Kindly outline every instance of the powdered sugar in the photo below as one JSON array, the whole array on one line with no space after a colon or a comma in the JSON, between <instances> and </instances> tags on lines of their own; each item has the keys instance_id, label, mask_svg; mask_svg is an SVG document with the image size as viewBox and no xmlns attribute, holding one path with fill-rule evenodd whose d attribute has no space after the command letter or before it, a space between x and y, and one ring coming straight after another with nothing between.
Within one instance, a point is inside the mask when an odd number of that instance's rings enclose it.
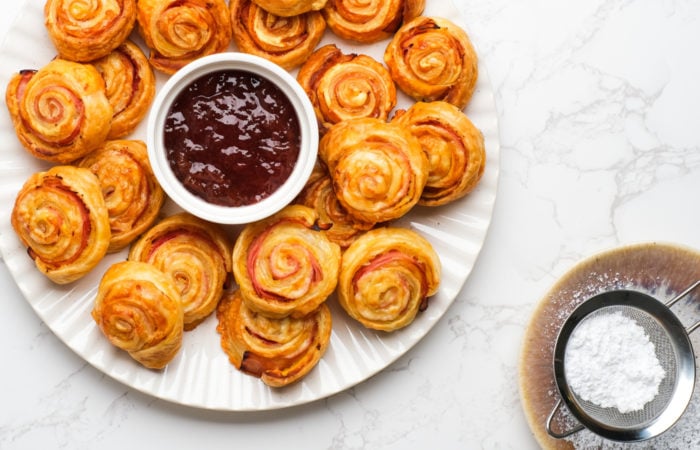
<instances>
[{"instance_id":1,"label":"powdered sugar","mask_svg":"<svg viewBox=\"0 0 700 450\"><path fill-rule=\"evenodd\" d=\"M666 373L656 357L654 345L640 325L620 312L614 313L598 314L585 320L579 324L571 335L567 344L565 356L565 376L572 390L581 398L602 407L616 407L622 414L640 410L658 394L659 386Z\"/></svg>"}]
</instances>

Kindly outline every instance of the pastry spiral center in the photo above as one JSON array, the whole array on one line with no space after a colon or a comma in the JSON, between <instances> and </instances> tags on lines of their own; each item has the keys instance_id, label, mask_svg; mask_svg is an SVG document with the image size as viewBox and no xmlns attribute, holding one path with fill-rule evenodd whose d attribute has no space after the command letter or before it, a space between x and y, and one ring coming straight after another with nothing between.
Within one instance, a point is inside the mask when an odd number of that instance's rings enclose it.
<instances>
[{"instance_id":1,"label":"pastry spiral center","mask_svg":"<svg viewBox=\"0 0 700 450\"><path fill-rule=\"evenodd\" d=\"M21 215L26 217L25 237L31 241L32 255L38 258L48 265L58 265L74 260L86 246L90 234L89 213L80 197L73 192L61 186L60 180L47 180L42 188L31 192L22 199Z\"/></svg>"},{"instance_id":2,"label":"pastry spiral center","mask_svg":"<svg viewBox=\"0 0 700 450\"><path fill-rule=\"evenodd\" d=\"M382 16L379 13L384 3L389 4L393 2L383 0L339 0L335 2L336 11L338 11L339 15L351 23L361 23L366 22L379 16Z\"/></svg>"},{"instance_id":3,"label":"pastry spiral center","mask_svg":"<svg viewBox=\"0 0 700 450\"><path fill-rule=\"evenodd\" d=\"M366 80L354 78L354 79L342 81L338 86L337 95L339 102L343 107L355 109L365 106L371 98L370 93L372 89L370 83Z\"/></svg>"},{"instance_id":4,"label":"pastry spiral center","mask_svg":"<svg viewBox=\"0 0 700 450\"><path fill-rule=\"evenodd\" d=\"M404 192L408 189L409 182L407 178L408 170L408 164L401 152L391 148L387 149L377 147L366 150L350 152L340 164L343 168L343 172L346 176L344 183L348 183L348 188L345 192L357 192L361 198L359 203L364 204L368 199L376 202L389 201L387 202L402 201ZM348 195L349 202L353 204L352 200L354 196ZM377 204L377 208L383 204Z\"/></svg>"},{"instance_id":5,"label":"pastry spiral center","mask_svg":"<svg viewBox=\"0 0 700 450\"><path fill-rule=\"evenodd\" d=\"M113 108L114 114L116 116L121 113L131 104L136 91L133 87L138 84L139 80L136 67L133 60L123 53L119 53L116 57L110 60L108 64L102 63L98 69L106 80L111 80L106 85L106 94Z\"/></svg>"},{"instance_id":6,"label":"pastry spiral center","mask_svg":"<svg viewBox=\"0 0 700 450\"><path fill-rule=\"evenodd\" d=\"M367 319L375 321L391 321L400 316L413 305L420 304L424 290L421 285L421 277L417 275L415 266L403 256L398 255L399 262L390 260L382 263L371 270L360 271L355 281L356 295L362 298L362 302L357 302L360 315Z\"/></svg>"},{"instance_id":7,"label":"pastry spiral center","mask_svg":"<svg viewBox=\"0 0 700 450\"><path fill-rule=\"evenodd\" d=\"M32 101L33 108L27 108L26 112L29 117L26 121L27 127L39 138L44 142L62 145L67 144L74 140L78 133L84 116L84 103L73 91L66 87L57 85L49 85L29 89L26 94L27 101Z\"/></svg>"},{"instance_id":8,"label":"pastry spiral center","mask_svg":"<svg viewBox=\"0 0 700 450\"><path fill-rule=\"evenodd\" d=\"M213 23L212 19L206 12L194 7L183 7L169 8L163 15L158 18L157 28L162 37L170 45L160 50L167 56L182 56L192 52L195 52L205 47L211 38L212 31L207 27L201 24ZM169 50L166 52L162 50Z\"/></svg>"},{"instance_id":9,"label":"pastry spiral center","mask_svg":"<svg viewBox=\"0 0 700 450\"><path fill-rule=\"evenodd\" d=\"M76 34L80 34L85 32L85 28L93 28L106 25L120 15L122 8L117 0L66 0L68 3L66 15L58 15L62 20L61 24L66 31ZM63 5L58 5L59 10L63 10Z\"/></svg>"},{"instance_id":10,"label":"pastry spiral center","mask_svg":"<svg viewBox=\"0 0 700 450\"><path fill-rule=\"evenodd\" d=\"M160 303L159 297L163 295L155 286L142 282L124 281L118 286L113 286L104 297L103 313L104 325L108 331L107 336L111 343L127 351L137 351L161 341L167 334L170 328L167 315L158 308L153 306ZM144 297L149 301L143 301Z\"/></svg>"},{"instance_id":11,"label":"pastry spiral center","mask_svg":"<svg viewBox=\"0 0 700 450\"><path fill-rule=\"evenodd\" d=\"M45 245L49 245L55 243L61 235L61 225L64 221L61 212L49 205L39 208L33 217L29 227L32 241L38 244Z\"/></svg>"}]
</instances>

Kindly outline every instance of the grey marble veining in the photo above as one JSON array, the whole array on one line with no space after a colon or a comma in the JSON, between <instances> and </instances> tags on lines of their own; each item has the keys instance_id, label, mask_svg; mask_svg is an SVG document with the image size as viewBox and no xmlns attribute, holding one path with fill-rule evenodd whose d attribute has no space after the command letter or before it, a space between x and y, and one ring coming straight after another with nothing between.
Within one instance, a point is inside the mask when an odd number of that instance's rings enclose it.
<instances>
[{"instance_id":1,"label":"grey marble veining","mask_svg":"<svg viewBox=\"0 0 700 450\"><path fill-rule=\"evenodd\" d=\"M138 392L104 376L63 345L26 304L3 263L0 267L0 284L5 292L0 303L1 406L0 411L0 449L246 448L381 449L537 449L519 401L517 374L521 338L534 307L549 287L578 260L613 246L642 241L668 241L700 249L700 213L695 206L700 190L700 138L697 106L700 102L700 3L688 0L651 1L453 0L463 16L492 82L499 116L501 159L499 191L491 226L478 262L453 305L430 333L403 357L369 380L329 398L298 407L261 413L221 413L174 405ZM4 1L0 7L0 33L5 33L22 4Z\"/></svg>"}]
</instances>

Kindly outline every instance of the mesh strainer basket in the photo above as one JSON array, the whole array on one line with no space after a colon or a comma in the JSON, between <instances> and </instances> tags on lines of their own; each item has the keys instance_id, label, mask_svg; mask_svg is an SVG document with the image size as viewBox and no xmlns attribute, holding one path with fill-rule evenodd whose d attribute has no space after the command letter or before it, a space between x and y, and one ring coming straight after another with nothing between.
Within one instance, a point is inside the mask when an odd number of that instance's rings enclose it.
<instances>
[{"instance_id":1,"label":"mesh strainer basket","mask_svg":"<svg viewBox=\"0 0 700 450\"><path fill-rule=\"evenodd\" d=\"M627 442L644 440L657 436L672 427L684 412L692 396L695 378L695 359L689 334L700 326L699 322L686 329L670 308L679 300L687 295L700 284L700 280L665 304L650 295L632 290L619 290L602 293L590 298L577 307L567 319L560 330L554 349L554 376L561 397L546 421L546 428L549 435L557 439L569 436L585 428L607 439ZM613 407L604 408L581 398L571 389L565 374L566 358L566 347L573 332L581 322L599 314L619 313L633 320L642 327L655 348L656 356L665 373L657 395L640 410L624 413ZM563 402L580 424L566 430L553 430L554 418Z\"/></svg>"}]
</instances>

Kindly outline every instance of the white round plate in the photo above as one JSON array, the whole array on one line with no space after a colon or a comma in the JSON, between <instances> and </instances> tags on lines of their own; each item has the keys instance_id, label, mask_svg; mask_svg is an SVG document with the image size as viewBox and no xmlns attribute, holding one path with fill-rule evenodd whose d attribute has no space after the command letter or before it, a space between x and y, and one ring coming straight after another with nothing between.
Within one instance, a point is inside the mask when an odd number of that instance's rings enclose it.
<instances>
[{"instance_id":1,"label":"white round plate","mask_svg":"<svg viewBox=\"0 0 700 450\"><path fill-rule=\"evenodd\" d=\"M480 73L474 96L465 112L484 135L487 154L485 173L477 188L465 198L444 207L432 208L416 208L399 221L399 225L412 228L426 237L438 252L443 267L440 291L431 299L429 307L409 326L391 334L366 330L347 316L337 305L334 298L328 300L333 312L333 330L328 350L315 369L297 384L280 389L269 388L256 378L237 372L220 348L215 316L211 316L195 330L185 334L182 350L165 370L155 371L143 368L123 352L110 345L96 326L90 315L97 286L102 275L109 265L126 258L126 250L108 256L87 276L68 286L55 285L38 272L10 226L10 213L17 193L30 174L49 168L47 164L32 157L19 145L6 108L0 109L0 141L3 145L0 169L0 250L7 266L24 296L39 316L64 343L97 369L130 387L158 398L190 406L214 410L241 411L277 409L314 401L352 387L385 368L415 345L443 315L458 294L476 262L489 226L496 197L499 168L499 146L498 123L492 88L484 66L480 65ZM38 69L55 57L55 50L48 37L43 22L43 2L26 0L0 51L2 63L0 86L4 88L13 74L22 69ZM381 61L387 41L365 46L351 45L335 37L327 30L323 43L336 43L343 51L368 54ZM429 1L424 15L448 18L469 31L451 1ZM145 140L145 123L128 138ZM404 95L399 97L399 107L406 107L411 104ZM165 77L158 74L158 87L163 84ZM165 212L173 212L174 206L169 202ZM131 37L142 45L136 32Z\"/></svg>"}]
</instances>

